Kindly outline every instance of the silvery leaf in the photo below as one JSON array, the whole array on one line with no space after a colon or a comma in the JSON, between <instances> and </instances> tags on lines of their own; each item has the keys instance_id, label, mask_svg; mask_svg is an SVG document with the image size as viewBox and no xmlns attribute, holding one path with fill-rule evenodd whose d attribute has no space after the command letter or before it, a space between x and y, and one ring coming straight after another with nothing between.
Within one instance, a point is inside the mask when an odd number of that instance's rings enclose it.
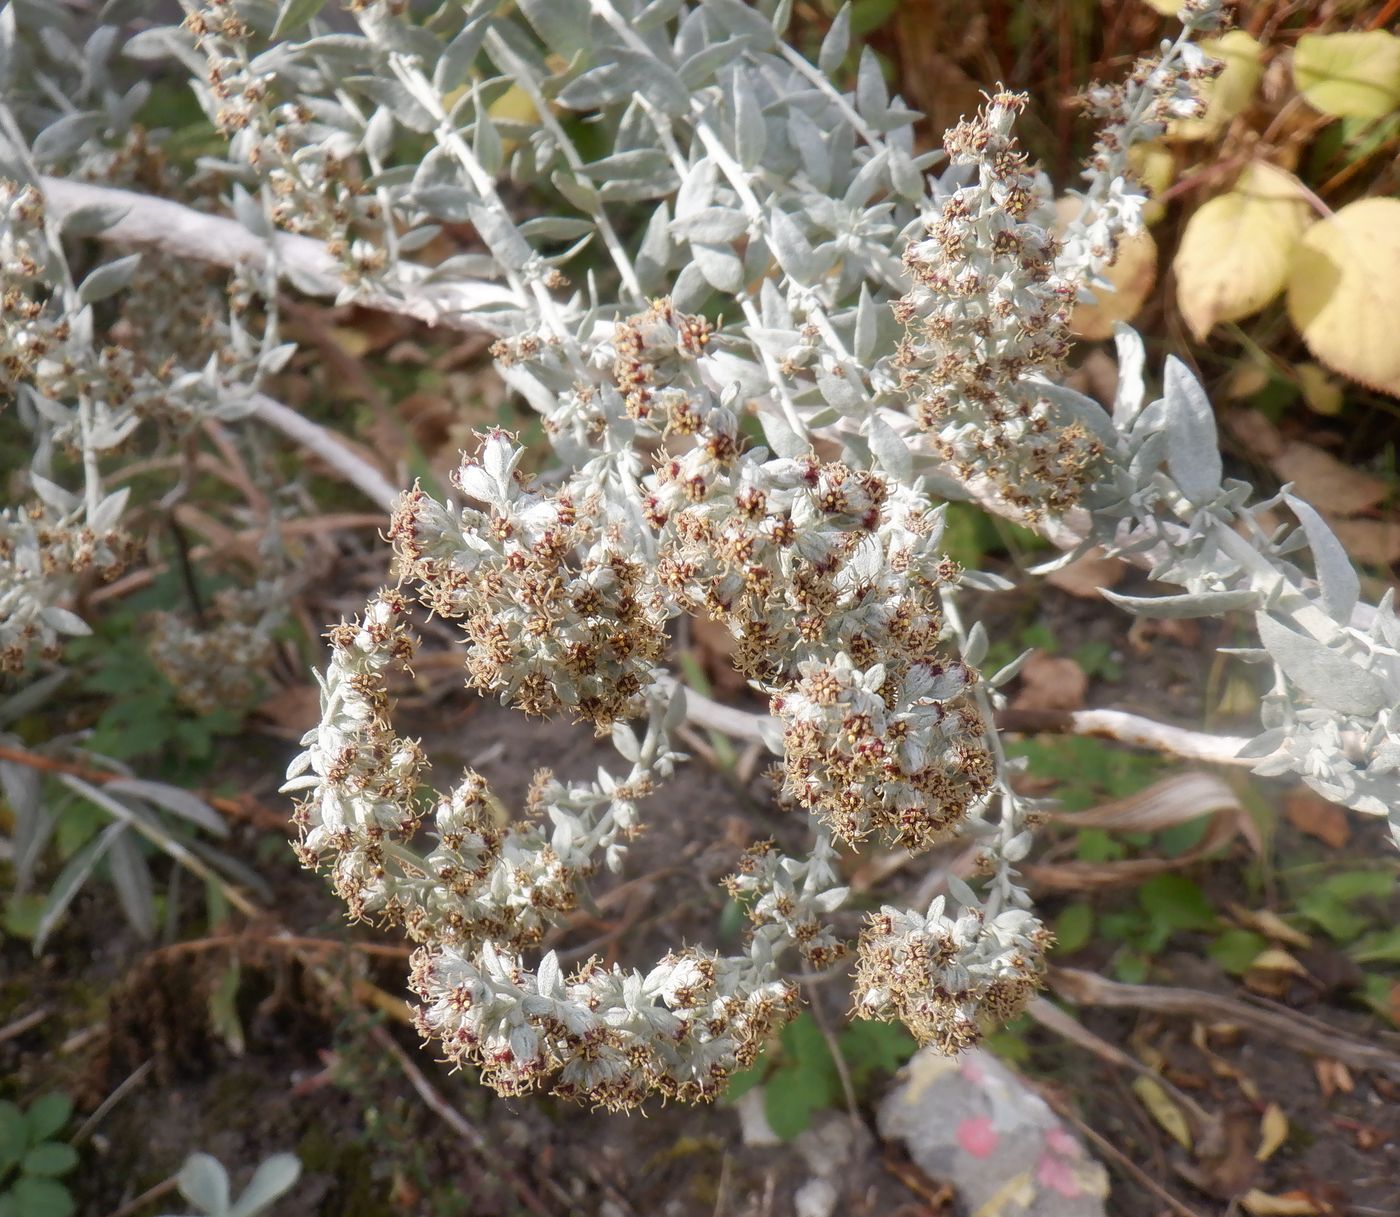
<instances>
[{"instance_id":1,"label":"silvery leaf","mask_svg":"<svg viewBox=\"0 0 1400 1217\"><path fill-rule=\"evenodd\" d=\"M889 96L878 58L870 46L866 45L862 49L858 70L856 93L857 108L862 117L878 124L884 118L889 107Z\"/></svg>"},{"instance_id":2,"label":"silvery leaf","mask_svg":"<svg viewBox=\"0 0 1400 1217\"><path fill-rule=\"evenodd\" d=\"M40 955L49 937L96 866L118 836L125 831L127 825L120 823L109 824L99 835L81 848L67 863L50 889L38 917L33 943L33 951L36 956Z\"/></svg>"},{"instance_id":3,"label":"silvery leaf","mask_svg":"<svg viewBox=\"0 0 1400 1217\"><path fill-rule=\"evenodd\" d=\"M295 33L317 16L324 5L325 0L283 0L280 6L276 23L271 35L273 39L279 39Z\"/></svg>"},{"instance_id":4,"label":"silvery leaf","mask_svg":"<svg viewBox=\"0 0 1400 1217\"><path fill-rule=\"evenodd\" d=\"M803 455L810 450L810 444L795 431L778 408L774 406L760 411L759 420L769 447L780 457L793 458Z\"/></svg>"},{"instance_id":5,"label":"silvery leaf","mask_svg":"<svg viewBox=\"0 0 1400 1217\"><path fill-rule=\"evenodd\" d=\"M767 130L761 106L753 90L740 80L736 80L734 94L735 116L735 153L742 167L750 172L761 163L767 144Z\"/></svg>"},{"instance_id":6,"label":"silvery leaf","mask_svg":"<svg viewBox=\"0 0 1400 1217\"><path fill-rule=\"evenodd\" d=\"M123 777L106 783L106 789L113 793L128 794L157 805L221 838L229 837L229 829L223 817L203 800L184 789L159 782Z\"/></svg>"},{"instance_id":7,"label":"silvery leaf","mask_svg":"<svg viewBox=\"0 0 1400 1217\"><path fill-rule=\"evenodd\" d=\"M1114 421L1121 427L1131 422L1140 411L1145 399L1145 385L1144 378L1146 359L1145 346L1139 334L1130 326L1118 321L1114 328L1119 377L1113 410Z\"/></svg>"},{"instance_id":8,"label":"silvery leaf","mask_svg":"<svg viewBox=\"0 0 1400 1217\"><path fill-rule=\"evenodd\" d=\"M549 50L567 59L572 58L575 53L592 45L589 31L590 17L589 5L578 0L520 0L519 8Z\"/></svg>"},{"instance_id":9,"label":"silvery leaf","mask_svg":"<svg viewBox=\"0 0 1400 1217\"><path fill-rule=\"evenodd\" d=\"M121 221L130 211L130 207L124 204L94 203L81 206L67 213L61 221L61 231L65 236L76 237L94 236L111 228Z\"/></svg>"},{"instance_id":10,"label":"silvery leaf","mask_svg":"<svg viewBox=\"0 0 1400 1217\"><path fill-rule=\"evenodd\" d=\"M1285 500L1300 520L1313 554L1320 593L1327 613L1338 623L1347 624L1359 600L1360 585L1357 573L1340 541L1318 512L1306 502L1292 495L1284 495Z\"/></svg>"},{"instance_id":11,"label":"silvery leaf","mask_svg":"<svg viewBox=\"0 0 1400 1217\"><path fill-rule=\"evenodd\" d=\"M1208 503L1219 494L1222 476L1222 464L1214 415L1210 402L1201 386L1183 362L1171 355L1166 362L1164 395L1167 406L1167 464L1172 477L1189 500L1198 505Z\"/></svg>"},{"instance_id":12,"label":"silvery leaf","mask_svg":"<svg viewBox=\"0 0 1400 1217\"><path fill-rule=\"evenodd\" d=\"M300 1176L302 1168L299 1159L292 1153L278 1153L259 1164L247 1186L229 1211L228 1217L255 1217L294 1186Z\"/></svg>"},{"instance_id":13,"label":"silvery leaf","mask_svg":"<svg viewBox=\"0 0 1400 1217\"><path fill-rule=\"evenodd\" d=\"M739 256L728 246L694 242L690 247L696 265L709 283L718 291L735 294L744 286L743 264Z\"/></svg>"},{"instance_id":14,"label":"silvery leaf","mask_svg":"<svg viewBox=\"0 0 1400 1217\"><path fill-rule=\"evenodd\" d=\"M42 608L40 615L44 621L59 633L74 636L88 636L93 632L86 622L69 610L53 605L47 605Z\"/></svg>"},{"instance_id":15,"label":"silvery leaf","mask_svg":"<svg viewBox=\"0 0 1400 1217\"><path fill-rule=\"evenodd\" d=\"M472 66L480 52L486 36L491 27L491 18L481 17L468 23L452 40L443 51L435 66L432 79L435 89L443 95L451 93L466 83L470 76Z\"/></svg>"},{"instance_id":16,"label":"silvery leaf","mask_svg":"<svg viewBox=\"0 0 1400 1217\"><path fill-rule=\"evenodd\" d=\"M822 73L828 76L834 76L844 62L850 43L850 3L843 5L833 21L823 41L818 58L818 67Z\"/></svg>"},{"instance_id":17,"label":"silvery leaf","mask_svg":"<svg viewBox=\"0 0 1400 1217\"><path fill-rule=\"evenodd\" d=\"M128 833L120 833L114 837L108 852L108 868L122 908L128 922L141 938L148 940L154 936L156 925L156 913L150 872L137 844Z\"/></svg>"},{"instance_id":18,"label":"silvery leaf","mask_svg":"<svg viewBox=\"0 0 1400 1217\"><path fill-rule=\"evenodd\" d=\"M1116 606L1141 617L1152 619L1183 619L1207 616L1218 616L1226 612L1252 607L1259 603L1259 593L1251 589L1211 591L1154 597L1140 597L1121 594L1102 587L1100 594Z\"/></svg>"},{"instance_id":19,"label":"silvery leaf","mask_svg":"<svg viewBox=\"0 0 1400 1217\"><path fill-rule=\"evenodd\" d=\"M135 253L95 268L83 281L78 290L79 299L85 304L91 304L111 296L125 288L132 280L141 260L141 254Z\"/></svg>"},{"instance_id":20,"label":"silvery leaf","mask_svg":"<svg viewBox=\"0 0 1400 1217\"><path fill-rule=\"evenodd\" d=\"M178 1187L181 1194L211 1217L228 1217L230 1195L229 1180L226 1170L218 1160L206 1153L195 1152L186 1159L177 1176Z\"/></svg>"},{"instance_id":21,"label":"silvery leaf","mask_svg":"<svg viewBox=\"0 0 1400 1217\"><path fill-rule=\"evenodd\" d=\"M1345 714L1372 715L1391 702L1383 680L1312 637L1294 632L1265 613L1256 613L1256 620L1261 640L1271 657L1292 683L1318 704Z\"/></svg>"},{"instance_id":22,"label":"silvery leaf","mask_svg":"<svg viewBox=\"0 0 1400 1217\"><path fill-rule=\"evenodd\" d=\"M742 235L747 229L747 221L742 211L718 207L708 207L672 221L669 227L671 235L685 240L706 243L720 243L732 241Z\"/></svg>"},{"instance_id":23,"label":"silvery leaf","mask_svg":"<svg viewBox=\"0 0 1400 1217\"><path fill-rule=\"evenodd\" d=\"M897 481L906 482L910 479L912 471L912 459L908 446L902 437L876 412L872 412L867 423L866 435L871 451L883 469L889 472Z\"/></svg>"}]
</instances>

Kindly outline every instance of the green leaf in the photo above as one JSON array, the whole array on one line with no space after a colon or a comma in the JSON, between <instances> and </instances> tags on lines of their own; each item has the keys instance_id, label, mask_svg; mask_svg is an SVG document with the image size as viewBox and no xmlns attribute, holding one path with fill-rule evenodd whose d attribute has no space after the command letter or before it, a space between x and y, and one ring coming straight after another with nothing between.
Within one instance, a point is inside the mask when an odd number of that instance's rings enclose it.
<instances>
[{"instance_id":1,"label":"green leaf","mask_svg":"<svg viewBox=\"0 0 1400 1217\"><path fill-rule=\"evenodd\" d=\"M75 1204L66 1187L51 1179L23 1176L17 1180L10 1193L17 1212L25 1217L70 1217L76 1210Z\"/></svg>"},{"instance_id":2,"label":"green leaf","mask_svg":"<svg viewBox=\"0 0 1400 1217\"><path fill-rule=\"evenodd\" d=\"M1346 902L1367 898L1386 899L1397 891L1397 876L1393 871L1376 869L1341 872L1330 876L1312 890Z\"/></svg>"},{"instance_id":3,"label":"green leaf","mask_svg":"<svg viewBox=\"0 0 1400 1217\"><path fill-rule=\"evenodd\" d=\"M829 1106L835 1097L829 1078L821 1071L795 1065L782 1067L769 1078L764 1090L765 1115L774 1132L785 1141L808 1128L815 1113Z\"/></svg>"},{"instance_id":4,"label":"green leaf","mask_svg":"<svg viewBox=\"0 0 1400 1217\"><path fill-rule=\"evenodd\" d=\"M54 1177L63 1175L75 1168L78 1162L78 1154L70 1145L59 1142L49 1141L36 1145L25 1154L21 1168L26 1174L35 1176Z\"/></svg>"},{"instance_id":5,"label":"green leaf","mask_svg":"<svg viewBox=\"0 0 1400 1217\"><path fill-rule=\"evenodd\" d=\"M1076 856L1080 861L1099 862L1117 860L1126 857L1127 849L1104 829L1088 828L1079 831L1076 835Z\"/></svg>"},{"instance_id":6,"label":"green leaf","mask_svg":"<svg viewBox=\"0 0 1400 1217\"><path fill-rule=\"evenodd\" d=\"M1094 912L1092 906L1084 902L1080 902L1071 905L1064 909L1055 922L1056 950L1063 954L1070 954L1082 948L1091 939L1094 923Z\"/></svg>"},{"instance_id":7,"label":"green leaf","mask_svg":"<svg viewBox=\"0 0 1400 1217\"><path fill-rule=\"evenodd\" d=\"M48 1139L67 1124L72 1114L72 1103L67 1095L55 1092L40 1097L29 1107L26 1118L31 1144L37 1144Z\"/></svg>"},{"instance_id":8,"label":"green leaf","mask_svg":"<svg viewBox=\"0 0 1400 1217\"><path fill-rule=\"evenodd\" d=\"M1345 943L1357 938L1366 928L1369 923L1368 918L1351 910L1344 901L1324 891L1319 890L1308 893L1297 902L1298 913L1321 929L1336 942Z\"/></svg>"},{"instance_id":9,"label":"green leaf","mask_svg":"<svg viewBox=\"0 0 1400 1217\"><path fill-rule=\"evenodd\" d=\"M752 1067L732 1074L723 1095L725 1101L733 1103L762 1082L767 1072L768 1062L761 1058Z\"/></svg>"},{"instance_id":10,"label":"green leaf","mask_svg":"<svg viewBox=\"0 0 1400 1217\"><path fill-rule=\"evenodd\" d=\"M12 1102L5 1100L0 1102L0 1176L21 1159L29 1141L26 1120L18 1107Z\"/></svg>"},{"instance_id":11,"label":"green leaf","mask_svg":"<svg viewBox=\"0 0 1400 1217\"><path fill-rule=\"evenodd\" d=\"M1228 928L1215 938L1207 949L1208 955L1229 972L1236 975L1244 973L1250 965L1269 944L1263 936L1248 930L1237 928Z\"/></svg>"},{"instance_id":12,"label":"green leaf","mask_svg":"<svg viewBox=\"0 0 1400 1217\"><path fill-rule=\"evenodd\" d=\"M901 1023L861 1020L853 1021L837 1039L855 1088L862 1091L877 1075L894 1073L905 1064L917 1049L917 1043Z\"/></svg>"},{"instance_id":13,"label":"green leaf","mask_svg":"<svg viewBox=\"0 0 1400 1217\"><path fill-rule=\"evenodd\" d=\"M1369 934L1357 941L1349 950L1351 957L1360 963L1389 962L1400 962L1400 927Z\"/></svg>"},{"instance_id":14,"label":"green leaf","mask_svg":"<svg viewBox=\"0 0 1400 1217\"><path fill-rule=\"evenodd\" d=\"M1130 950L1124 950L1114 959L1113 970L1117 979L1127 984L1141 984L1148 978L1150 961L1140 953Z\"/></svg>"},{"instance_id":15,"label":"green leaf","mask_svg":"<svg viewBox=\"0 0 1400 1217\"><path fill-rule=\"evenodd\" d=\"M1185 930L1209 930L1216 926L1216 915L1198 885L1182 876L1174 874L1162 874L1149 879L1139 891L1139 901L1155 925L1172 931Z\"/></svg>"}]
</instances>

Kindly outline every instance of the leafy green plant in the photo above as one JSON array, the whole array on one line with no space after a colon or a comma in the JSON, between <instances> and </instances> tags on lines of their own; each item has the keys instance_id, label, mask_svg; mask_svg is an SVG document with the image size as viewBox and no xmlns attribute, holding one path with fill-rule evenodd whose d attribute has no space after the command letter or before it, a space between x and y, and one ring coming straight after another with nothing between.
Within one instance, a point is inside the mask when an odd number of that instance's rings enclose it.
<instances>
[{"instance_id":1,"label":"leafy green plant","mask_svg":"<svg viewBox=\"0 0 1400 1217\"><path fill-rule=\"evenodd\" d=\"M62 1093L51 1093L38 1098L25 1112L10 1101L0 1101L0 1217L67 1217L77 1209L74 1200L62 1179L77 1166L78 1155L71 1145L53 1138L69 1121L72 1111L71 1101Z\"/></svg>"},{"instance_id":2,"label":"leafy green plant","mask_svg":"<svg viewBox=\"0 0 1400 1217\"><path fill-rule=\"evenodd\" d=\"M731 1101L762 1084L765 1116L774 1133L786 1140L805 1130L818 1112L839 1105L844 1099L839 1069L828 1042L814 1018L805 1011L786 1027L752 1067L734 1076L725 1097ZM837 1036L837 1045L857 1098L866 1093L877 1080L898 1070L911 1057L917 1046L912 1036L899 1024L857 1020Z\"/></svg>"},{"instance_id":3,"label":"leafy green plant","mask_svg":"<svg viewBox=\"0 0 1400 1217\"><path fill-rule=\"evenodd\" d=\"M196 1152L187 1158L177 1177L177 1186L182 1196L193 1205L201 1217L254 1217L267 1211L273 1203L292 1188L300 1177L301 1163L295 1155L288 1153L275 1154L261 1163L247 1186L235 1201L232 1197L229 1176L222 1163L208 1153Z\"/></svg>"}]
</instances>

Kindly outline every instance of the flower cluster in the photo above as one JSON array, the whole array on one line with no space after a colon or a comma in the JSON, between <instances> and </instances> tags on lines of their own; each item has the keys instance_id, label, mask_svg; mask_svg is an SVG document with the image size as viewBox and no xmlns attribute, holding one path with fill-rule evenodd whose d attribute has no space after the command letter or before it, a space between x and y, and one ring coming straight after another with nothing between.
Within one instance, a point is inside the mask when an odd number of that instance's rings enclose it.
<instances>
[{"instance_id":1,"label":"flower cluster","mask_svg":"<svg viewBox=\"0 0 1400 1217\"><path fill-rule=\"evenodd\" d=\"M1036 989L1044 952L1053 938L1033 915L1021 909L1006 909L991 917L976 909L965 909L955 918L945 914L945 897L938 896L925 915L886 907L871 917L860 939L854 1005L861 1017L902 1021L920 1042L951 1054L977 1043L984 1021L1005 1021L1021 1011Z\"/></svg>"},{"instance_id":2,"label":"flower cluster","mask_svg":"<svg viewBox=\"0 0 1400 1217\"><path fill-rule=\"evenodd\" d=\"M944 144L953 165L973 167L976 179L952 193L928 219L926 236L908 245L903 258L914 283L894 309L906 332L899 353L903 389L918 425L929 433L932 449L964 479L989 478L1005 498L1032 520L1073 507L1092 475L1102 445L1080 422L1061 419L1042 382L1058 373L1069 349L1068 314L1078 295L1078 285L1056 273L1057 240L1035 220L1042 193L1012 134L1012 121L1025 102L1019 95L998 92L978 115L949 131Z\"/></svg>"},{"instance_id":3,"label":"flower cluster","mask_svg":"<svg viewBox=\"0 0 1400 1217\"><path fill-rule=\"evenodd\" d=\"M1224 64L1211 60L1188 38L1195 33L1213 30L1221 24L1220 0L1189 0L1179 15L1185 29L1176 44L1164 44L1156 54L1140 58L1122 81L1095 84L1084 96L1085 107L1095 116L1097 136L1082 175L1088 183L1081 210L1066 226L1059 262L1062 271L1083 283L1090 283L1102 268L1113 263L1121 237L1140 228L1146 196L1130 175L1129 152L1133 145L1159 137L1172 119L1199 117L1205 111L1199 85L1219 72Z\"/></svg>"},{"instance_id":4,"label":"flower cluster","mask_svg":"<svg viewBox=\"0 0 1400 1217\"><path fill-rule=\"evenodd\" d=\"M272 631L282 618L281 606L285 604L286 589L281 580L268 580L248 589L226 589L215 595L206 621L196 622L169 611L153 615L149 651L154 664L176 690L181 701L204 714L222 708L249 706L257 690L257 673L266 669L273 653Z\"/></svg>"},{"instance_id":5,"label":"flower cluster","mask_svg":"<svg viewBox=\"0 0 1400 1217\"><path fill-rule=\"evenodd\" d=\"M772 697L773 711L784 722L783 755L784 791L802 805L815 811L841 839L857 845L873 834L918 852L949 836L964 823L971 808L990 791L996 773L985 743L987 725L964 695L973 676L962 662L915 652L902 658L896 650L889 661L861 670L842 652L833 661L807 660L799 666L799 679Z\"/></svg>"},{"instance_id":6,"label":"flower cluster","mask_svg":"<svg viewBox=\"0 0 1400 1217\"><path fill-rule=\"evenodd\" d=\"M473 1064L502 1095L544 1087L556 1094L614 1108L634 1107L653 1094L690 1100L715 1097L732 1071L750 1064L767 1036L795 1013L795 988L775 973L773 956L788 943L781 909L754 935L748 955L721 958L692 950L671 952L646 974L588 962L566 978L551 952L530 972L518 955L576 902L580 884L602 862L618 866L626 838L637 830L637 804L677 759L664 743L667 708L654 700L644 741L621 726L613 738L633 767L622 781L603 773L592 784L565 784L543 771L535 776L524 820L504 822L484 781L470 770L448 792L425 801L420 792L426 766L419 745L393 734L387 677L412 658L414 643L406 624L409 602L399 591L385 591L370 602L362 618L332 630L332 659L324 683L322 724L305 738L307 749L289 771L288 791L308 792L298 805L299 853L306 866L326 868L353 915L401 925L418 943L411 984L421 999L418 1026L455 1061ZM410 844L432 802L435 847L420 854ZM834 875L814 873L804 885L805 898L830 906L820 889Z\"/></svg>"},{"instance_id":7,"label":"flower cluster","mask_svg":"<svg viewBox=\"0 0 1400 1217\"><path fill-rule=\"evenodd\" d=\"M565 977L552 953L545 955L536 971L527 971L518 957L500 953L487 942L475 959L455 949L418 951L410 984L423 1003L416 1020L423 1035L441 1042L450 1060L479 1067L483 1081L504 1096L544 1087L560 1097L617 1110L637 1107L651 1095L691 1102L717 1098L732 1072L752 1064L767 1037L796 1013L796 989L781 979L760 980L749 961L686 950L670 953L645 974L589 961Z\"/></svg>"},{"instance_id":8,"label":"flower cluster","mask_svg":"<svg viewBox=\"0 0 1400 1217\"><path fill-rule=\"evenodd\" d=\"M456 487L487 509L464 508L455 519L419 488L404 497L389 529L403 577L417 584L420 600L441 617L462 622L469 643L468 680L479 691L500 693L504 700L528 713L546 715L562 708L593 722L600 732L635 713L665 643L666 610L631 540L618 525L600 521L601 501L596 493L575 494L568 486L554 493L530 491L515 474L522 452L499 430L484 438L478 457L465 459L453 477Z\"/></svg>"},{"instance_id":9,"label":"flower cluster","mask_svg":"<svg viewBox=\"0 0 1400 1217\"><path fill-rule=\"evenodd\" d=\"M0 672L20 672L34 655L50 660L58 658L61 636L88 633L88 627L63 604L70 600L80 580L95 582L112 580L128 562L132 542L122 531L102 525L109 515L114 523L120 505L96 515L97 528L82 520L80 511L65 515L37 500L28 505L0 510Z\"/></svg>"},{"instance_id":10,"label":"flower cluster","mask_svg":"<svg viewBox=\"0 0 1400 1217\"><path fill-rule=\"evenodd\" d=\"M280 102L278 73L256 53L254 31L231 0L213 0L188 12L185 22L206 62L203 96L212 122L230 139L230 154L264 174L275 200L270 209L273 222L291 231L320 238L350 283L361 282L380 276L387 264L380 202L365 187L358 166L358 149L345 135L319 120L314 110L293 96Z\"/></svg>"},{"instance_id":11,"label":"flower cluster","mask_svg":"<svg viewBox=\"0 0 1400 1217\"><path fill-rule=\"evenodd\" d=\"M0 406L13 397L19 385L32 377L41 358L67 337L67 324L46 310L47 291L42 279L47 257L43 232L44 218L42 198L35 189L0 180L0 304L5 319L0 329Z\"/></svg>"}]
</instances>

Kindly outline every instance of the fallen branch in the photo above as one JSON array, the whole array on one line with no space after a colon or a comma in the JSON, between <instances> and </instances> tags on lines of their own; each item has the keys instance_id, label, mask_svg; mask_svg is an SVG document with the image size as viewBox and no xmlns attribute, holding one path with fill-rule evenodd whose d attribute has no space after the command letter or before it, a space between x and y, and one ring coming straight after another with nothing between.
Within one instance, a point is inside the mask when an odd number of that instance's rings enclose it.
<instances>
[{"instance_id":1,"label":"fallen branch","mask_svg":"<svg viewBox=\"0 0 1400 1217\"><path fill-rule=\"evenodd\" d=\"M1400 1055L1335 1028L1314 1026L1289 1013L1256 1007L1238 999L1191 988L1127 984L1110 980L1086 971L1052 967L1048 981L1056 993L1072 1003L1110 1008L1147 1009L1156 1013L1217 1020L1234 1024L1301 1052L1334 1059L1356 1069L1371 1069L1400 1081Z\"/></svg>"},{"instance_id":2,"label":"fallen branch","mask_svg":"<svg viewBox=\"0 0 1400 1217\"><path fill-rule=\"evenodd\" d=\"M386 512L391 512L401 496L402 490L395 486L377 469L365 460L337 435L305 418L289 407L263 394L256 394L253 399L255 417L278 430L304 448L317 456Z\"/></svg>"}]
</instances>

